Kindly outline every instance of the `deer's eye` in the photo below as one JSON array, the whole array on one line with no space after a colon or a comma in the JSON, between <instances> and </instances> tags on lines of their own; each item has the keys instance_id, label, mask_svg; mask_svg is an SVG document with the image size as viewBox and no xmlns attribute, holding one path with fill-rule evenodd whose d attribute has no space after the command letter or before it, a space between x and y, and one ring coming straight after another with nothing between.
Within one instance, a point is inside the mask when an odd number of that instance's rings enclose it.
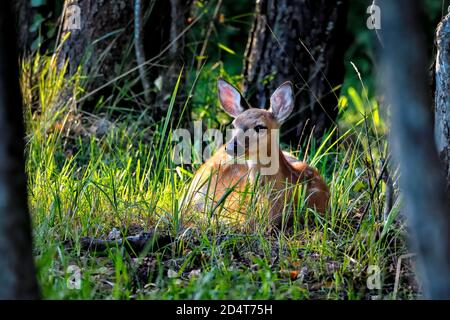
<instances>
[{"instance_id":1,"label":"deer's eye","mask_svg":"<svg viewBox=\"0 0 450 320\"><path fill-rule=\"evenodd\" d=\"M254 129L257 133L261 130L264 130L268 128L262 125L258 125L254 127Z\"/></svg>"}]
</instances>

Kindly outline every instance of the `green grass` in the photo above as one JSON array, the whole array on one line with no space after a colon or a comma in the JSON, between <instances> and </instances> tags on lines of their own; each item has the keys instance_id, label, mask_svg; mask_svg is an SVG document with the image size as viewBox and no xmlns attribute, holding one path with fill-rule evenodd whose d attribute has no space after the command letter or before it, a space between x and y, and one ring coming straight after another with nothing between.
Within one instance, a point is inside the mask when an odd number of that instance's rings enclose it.
<instances>
[{"instance_id":1,"label":"green grass","mask_svg":"<svg viewBox=\"0 0 450 320\"><path fill-rule=\"evenodd\" d=\"M385 187L384 182L376 183L382 167L381 158L386 158L385 126L379 116L378 105L374 99L366 99L368 93L355 88L342 96L340 106L340 134L336 141L327 138L322 144L312 143L301 150L292 150L300 159L304 158L321 172L331 189L331 208L324 217L302 210L297 215L313 215L313 224L294 228L289 232L267 236L262 229L247 233L225 227L217 228L215 224L184 229L181 221L187 209L181 203L196 166L177 167L170 160L172 122L170 117L157 124L149 124L144 117L132 112L113 116L110 110L117 110L117 99L108 99L109 104L99 102L97 109L104 111L95 115L79 110L73 102L64 98L69 92L79 98L86 94L82 87L83 77L79 74L69 79L64 78L49 57L36 56L22 62L22 88L24 93L27 134L27 171L29 179L29 200L34 229L35 255L42 295L47 299L312 299L367 299L379 294L392 299L397 258L408 252L405 245L403 221L394 218L398 212L398 202L386 223L382 218ZM114 227L123 235L136 234L139 230L156 230L177 237L173 244L156 252L132 256L122 247L115 246L102 254L80 250L80 237L106 238ZM413 298L416 293L410 272L403 268L397 298ZM366 283L368 265L377 265L382 270L382 290L368 290ZM196 112L196 118L217 112L216 105L211 105L215 95L212 91L206 98L208 106L202 105L202 100L185 101L187 110L200 110L209 108L207 113ZM80 290L69 289L67 267L74 264L81 269L82 285ZM204 88L216 78L202 75L199 88ZM367 206L367 212L360 224L360 218ZM169 109L169 114L176 100L172 99ZM196 87L187 89L195 93ZM177 83L174 94L180 89Z\"/></svg>"}]
</instances>

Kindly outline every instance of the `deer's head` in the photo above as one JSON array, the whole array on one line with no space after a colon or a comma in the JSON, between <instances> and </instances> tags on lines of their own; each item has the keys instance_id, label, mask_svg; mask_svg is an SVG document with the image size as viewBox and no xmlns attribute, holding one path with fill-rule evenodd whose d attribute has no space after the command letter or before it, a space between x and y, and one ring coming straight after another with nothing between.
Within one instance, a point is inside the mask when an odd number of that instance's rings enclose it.
<instances>
[{"instance_id":1,"label":"deer's head","mask_svg":"<svg viewBox=\"0 0 450 320\"><path fill-rule=\"evenodd\" d=\"M218 79L218 93L220 103L225 112L234 118L232 123L233 129L232 137L226 144L226 151L229 155L241 157L245 155L245 157L253 160L258 159L261 152L261 148L269 149L273 142L279 143L271 140L278 136L277 132L281 125L288 117L293 109L294 102L293 91L291 82L285 82L275 90L270 99L270 105L268 109L251 108L244 99L239 91L234 86L222 79Z\"/></svg>"}]
</instances>

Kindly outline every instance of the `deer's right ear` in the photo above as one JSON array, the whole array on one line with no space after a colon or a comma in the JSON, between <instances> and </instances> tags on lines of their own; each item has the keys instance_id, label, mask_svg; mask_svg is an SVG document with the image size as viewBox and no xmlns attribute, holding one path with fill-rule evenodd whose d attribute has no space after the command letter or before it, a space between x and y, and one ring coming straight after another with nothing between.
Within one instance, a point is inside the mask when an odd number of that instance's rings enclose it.
<instances>
[{"instance_id":1,"label":"deer's right ear","mask_svg":"<svg viewBox=\"0 0 450 320\"><path fill-rule=\"evenodd\" d=\"M219 77L218 82L218 94L220 103L225 112L226 112L234 118L241 114L245 109L241 104L242 97L239 91L232 85Z\"/></svg>"},{"instance_id":2,"label":"deer's right ear","mask_svg":"<svg viewBox=\"0 0 450 320\"><path fill-rule=\"evenodd\" d=\"M293 88L292 83L288 81L279 86L272 95L270 99L270 106L269 110L275 117L280 124L286 120L293 110L294 104Z\"/></svg>"}]
</instances>

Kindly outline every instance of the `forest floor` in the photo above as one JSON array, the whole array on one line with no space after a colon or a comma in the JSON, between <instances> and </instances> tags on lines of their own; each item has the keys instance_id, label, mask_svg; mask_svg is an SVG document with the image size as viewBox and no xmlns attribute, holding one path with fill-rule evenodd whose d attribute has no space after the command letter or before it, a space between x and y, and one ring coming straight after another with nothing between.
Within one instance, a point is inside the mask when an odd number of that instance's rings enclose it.
<instances>
[{"instance_id":1,"label":"forest floor","mask_svg":"<svg viewBox=\"0 0 450 320\"><path fill-rule=\"evenodd\" d=\"M407 255L405 223L399 211L400 199L396 198L395 166L386 166L394 181L392 187L387 182L383 159L388 159L384 125L380 117L378 104L363 90L352 89L343 93L340 102L338 139L334 139L337 128L320 144L310 143L308 147L292 151L300 159L304 158L321 172L331 189L331 207L325 216L313 215L313 223L268 236L264 231L245 233L223 227L183 228L181 220L184 213L180 202L197 166L176 166L170 160L170 138L173 129L169 121L154 125L140 112L133 111L117 113L118 96L103 99L93 112L80 111L72 100L62 101L69 87L78 98L86 94L79 84L79 78L66 79L53 67L51 59L38 56L22 64L22 88L24 96L27 133L27 172L29 179L29 203L33 221L36 264L43 297L49 299L363 299L415 299L420 291L413 274L415 256ZM102 251L86 248L83 242L84 237L114 241L144 232L154 232L170 241L158 247L147 246L137 253L125 245L116 244ZM394 195L394 204L384 217L386 190Z\"/></svg>"}]
</instances>

